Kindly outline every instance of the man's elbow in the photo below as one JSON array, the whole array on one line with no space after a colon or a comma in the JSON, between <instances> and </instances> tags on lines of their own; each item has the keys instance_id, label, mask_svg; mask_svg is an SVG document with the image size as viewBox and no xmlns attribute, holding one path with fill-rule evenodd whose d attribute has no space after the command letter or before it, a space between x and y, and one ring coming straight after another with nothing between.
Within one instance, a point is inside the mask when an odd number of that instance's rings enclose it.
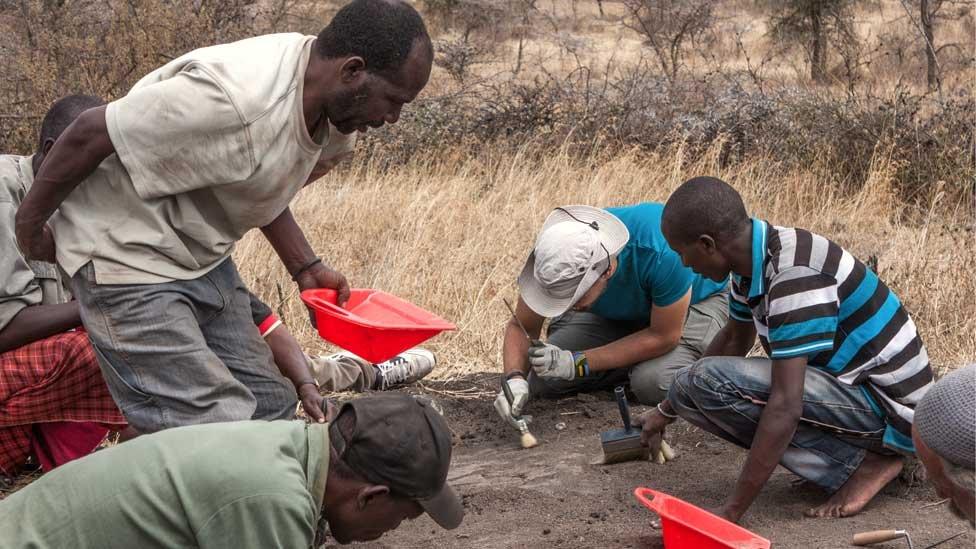
<instances>
[{"instance_id":1,"label":"man's elbow","mask_svg":"<svg viewBox=\"0 0 976 549\"><path fill-rule=\"evenodd\" d=\"M672 351L679 346L682 336L682 330L672 330L658 336L663 346L663 354Z\"/></svg>"},{"instance_id":2,"label":"man's elbow","mask_svg":"<svg viewBox=\"0 0 976 549\"><path fill-rule=\"evenodd\" d=\"M665 351L663 352L669 353L674 350L678 348L678 344L681 343L681 332L677 332L669 335L664 339L664 345Z\"/></svg>"},{"instance_id":3,"label":"man's elbow","mask_svg":"<svg viewBox=\"0 0 976 549\"><path fill-rule=\"evenodd\" d=\"M78 150L88 150L94 155L106 157L115 151L107 128L106 113L106 107L102 106L88 109L81 114L70 124L61 137L71 148Z\"/></svg>"}]
</instances>

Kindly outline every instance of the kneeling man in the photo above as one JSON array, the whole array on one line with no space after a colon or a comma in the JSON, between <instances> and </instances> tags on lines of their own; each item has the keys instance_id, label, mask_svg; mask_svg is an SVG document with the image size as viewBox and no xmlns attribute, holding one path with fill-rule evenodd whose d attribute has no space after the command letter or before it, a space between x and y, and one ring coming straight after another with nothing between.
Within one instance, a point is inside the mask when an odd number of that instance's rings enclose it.
<instances>
[{"instance_id":1,"label":"kneeling man","mask_svg":"<svg viewBox=\"0 0 976 549\"><path fill-rule=\"evenodd\" d=\"M805 230L775 226L759 219L749 219L739 193L717 178L701 177L687 181L668 198L661 225L669 244L693 270L718 281L733 273L729 323L718 333L702 359L676 376L666 400L640 418L645 440L654 447L668 424L678 417L750 451L731 496L718 513L733 522L741 519L778 464L833 494L827 503L809 510L807 515L841 517L857 514L903 467L903 455L914 453L911 436L914 408L933 382L933 374L917 328L896 296L872 271L836 243ZM757 335L769 358L743 358L752 348Z\"/></svg>"},{"instance_id":2,"label":"kneeling man","mask_svg":"<svg viewBox=\"0 0 976 549\"><path fill-rule=\"evenodd\" d=\"M339 543L374 539L425 512L443 528L455 529L464 518L460 499L446 482L451 456L451 433L444 418L428 404L403 394L389 394L346 402L330 425L292 421L251 421L206 424L176 428L138 438L62 466L0 502L0 528L6 549L87 548L277 548L302 549L322 545L326 531Z\"/></svg>"},{"instance_id":3,"label":"kneeling man","mask_svg":"<svg viewBox=\"0 0 976 549\"><path fill-rule=\"evenodd\" d=\"M501 392L494 403L499 415L508 420L520 414L530 395L553 398L582 391L593 391L628 383L640 402L653 405L665 398L675 372L697 360L727 319L727 280L710 281L683 266L677 254L669 248L661 232L662 204L645 203L604 210L588 206L557 207L547 218L518 280L520 295L516 311L518 321L510 319L505 330L503 348L504 372L514 399L511 407ZM553 318L548 330L548 343L527 340L518 323L523 324L531 338L539 338L545 318Z\"/></svg>"}]
</instances>

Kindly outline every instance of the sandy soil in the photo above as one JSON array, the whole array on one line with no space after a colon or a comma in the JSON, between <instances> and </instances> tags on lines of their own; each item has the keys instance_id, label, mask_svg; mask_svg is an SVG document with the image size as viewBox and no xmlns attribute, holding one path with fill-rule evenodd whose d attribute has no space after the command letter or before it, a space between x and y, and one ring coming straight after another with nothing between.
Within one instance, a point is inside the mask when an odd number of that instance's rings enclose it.
<instances>
[{"instance_id":1,"label":"sandy soil","mask_svg":"<svg viewBox=\"0 0 976 549\"><path fill-rule=\"evenodd\" d=\"M617 427L619 417L609 392L531 403L532 431L540 440L538 448L520 450L517 434L495 416L491 405L498 377L479 375L452 382L426 382L424 390L445 412L455 433L456 443L450 480L462 495L467 513L464 524L456 531L442 531L427 516L405 524L377 541L358 547L486 547L600 547L663 548L657 517L638 503L632 495L634 487L645 486L669 493L706 508L720 504L733 485L746 453L680 421L669 430L669 439L680 456L665 466L640 462L598 467L588 464L600 454L599 431ZM847 548L854 533L878 529L907 529L918 549L964 531L965 535L938 546L942 549L974 547L974 537L967 524L951 515L928 486L896 480L860 515L846 519L807 519L801 513L807 508L825 500L827 496L814 487L794 486L797 477L780 468L744 519L743 526L771 540L776 548ZM908 547L903 541L873 546L880 549Z\"/></svg>"}]
</instances>

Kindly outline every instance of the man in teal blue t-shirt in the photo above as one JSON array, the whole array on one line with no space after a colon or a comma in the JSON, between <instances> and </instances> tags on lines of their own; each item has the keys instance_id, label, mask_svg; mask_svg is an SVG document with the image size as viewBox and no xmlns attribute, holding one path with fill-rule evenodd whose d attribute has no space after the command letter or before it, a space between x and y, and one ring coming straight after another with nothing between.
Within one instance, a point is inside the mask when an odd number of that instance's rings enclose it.
<instances>
[{"instance_id":1,"label":"man in teal blue t-shirt","mask_svg":"<svg viewBox=\"0 0 976 549\"><path fill-rule=\"evenodd\" d=\"M654 405L664 399L676 371L695 362L728 319L727 281L713 282L690 271L668 245L661 231L662 204L647 203L604 210L587 206L567 206L555 209L548 217L518 280L520 297L515 314L535 341L529 343L514 319L509 320L504 336L503 353L505 376L513 397L511 407L503 393L496 398L495 406L501 416L513 422L512 415L520 414L530 395L550 397L607 388L627 383L642 404ZM552 318L546 344L538 342L545 318Z\"/></svg>"}]
</instances>

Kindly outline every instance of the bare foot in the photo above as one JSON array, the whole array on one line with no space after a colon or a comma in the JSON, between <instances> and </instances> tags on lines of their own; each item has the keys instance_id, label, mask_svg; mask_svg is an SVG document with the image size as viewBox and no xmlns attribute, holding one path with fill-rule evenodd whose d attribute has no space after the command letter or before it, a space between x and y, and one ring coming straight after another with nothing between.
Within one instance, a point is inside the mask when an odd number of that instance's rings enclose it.
<instances>
[{"instance_id":1,"label":"bare foot","mask_svg":"<svg viewBox=\"0 0 976 549\"><path fill-rule=\"evenodd\" d=\"M872 500L875 495L900 473L904 462L903 458L895 456L883 456L869 451L861 464L841 488L825 504L806 510L805 515L809 517L849 517L858 513Z\"/></svg>"}]
</instances>

